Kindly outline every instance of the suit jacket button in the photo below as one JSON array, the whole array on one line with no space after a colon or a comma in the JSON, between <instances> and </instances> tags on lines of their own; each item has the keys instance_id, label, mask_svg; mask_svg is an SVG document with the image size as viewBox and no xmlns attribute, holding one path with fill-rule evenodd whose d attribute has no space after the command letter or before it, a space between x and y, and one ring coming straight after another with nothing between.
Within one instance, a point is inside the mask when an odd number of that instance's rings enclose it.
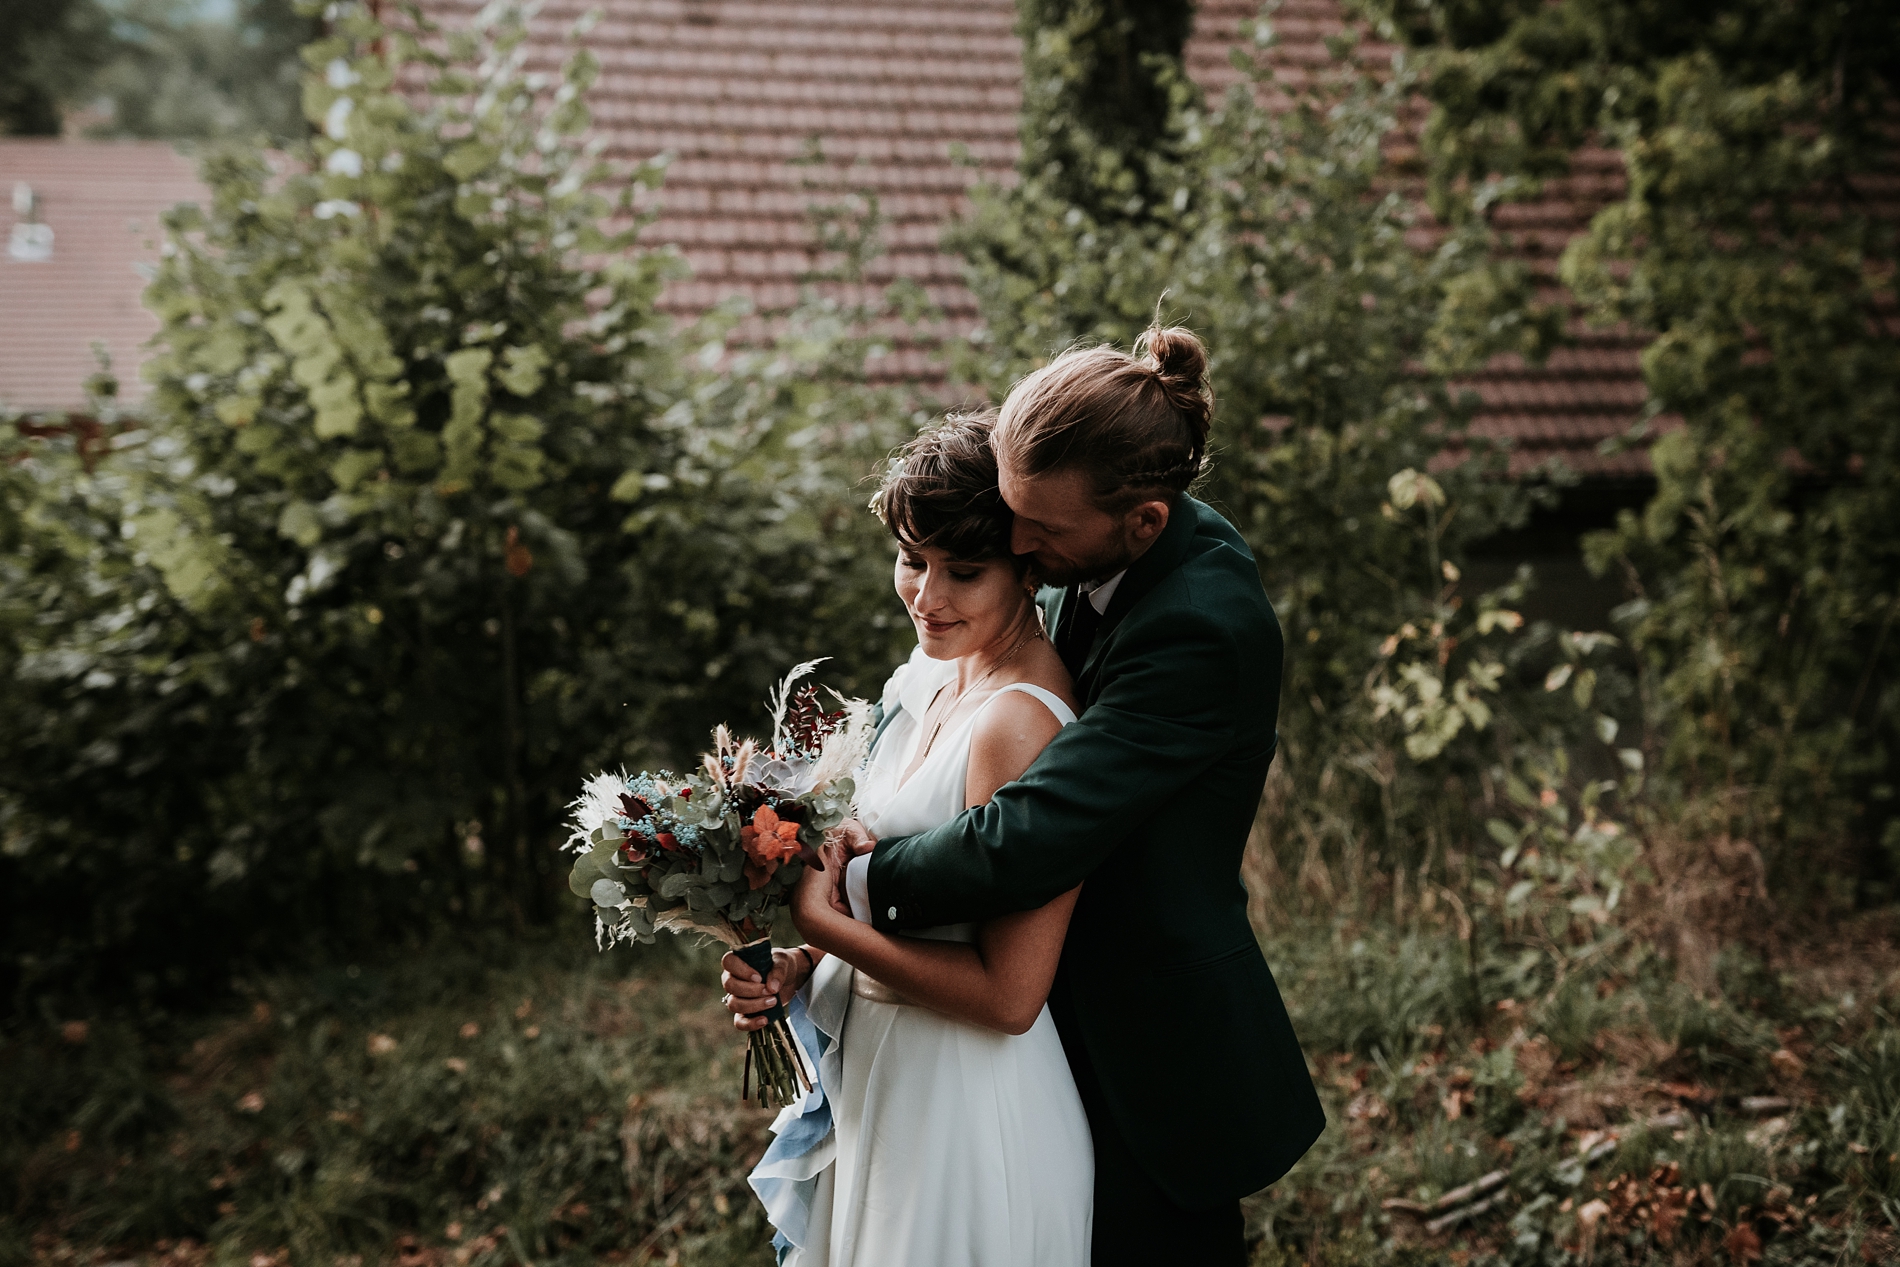
<instances>
[{"instance_id":1,"label":"suit jacket button","mask_svg":"<svg viewBox=\"0 0 1900 1267\"><path fill-rule=\"evenodd\" d=\"M898 917L898 908L895 906L891 906L887 912L887 918L894 920Z\"/></svg>"}]
</instances>

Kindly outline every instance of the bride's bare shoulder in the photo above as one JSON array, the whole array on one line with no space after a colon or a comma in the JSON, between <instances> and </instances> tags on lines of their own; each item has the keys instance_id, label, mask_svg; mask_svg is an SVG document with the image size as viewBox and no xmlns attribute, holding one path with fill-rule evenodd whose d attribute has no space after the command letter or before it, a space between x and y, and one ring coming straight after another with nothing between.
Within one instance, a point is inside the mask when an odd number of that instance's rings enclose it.
<instances>
[{"instance_id":1,"label":"bride's bare shoulder","mask_svg":"<svg viewBox=\"0 0 1900 1267\"><path fill-rule=\"evenodd\" d=\"M1040 640L1030 648L1018 673L1014 675L1020 680L1050 691L1061 699L1076 713L1080 711L1072 680L1059 655L1048 641Z\"/></svg>"},{"instance_id":2,"label":"bride's bare shoulder","mask_svg":"<svg viewBox=\"0 0 1900 1267\"><path fill-rule=\"evenodd\" d=\"M1003 691L987 701L971 733L966 782L966 804L972 805L986 802L1000 786L1018 779L1062 728L1062 722L1047 704L1024 691Z\"/></svg>"}]
</instances>

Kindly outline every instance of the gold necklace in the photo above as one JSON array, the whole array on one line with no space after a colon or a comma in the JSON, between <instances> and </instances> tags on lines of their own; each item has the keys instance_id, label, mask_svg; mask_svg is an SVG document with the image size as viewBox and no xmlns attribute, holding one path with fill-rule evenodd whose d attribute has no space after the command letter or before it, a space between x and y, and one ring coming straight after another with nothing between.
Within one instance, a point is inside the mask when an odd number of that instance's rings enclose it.
<instances>
[{"instance_id":1,"label":"gold necklace","mask_svg":"<svg viewBox=\"0 0 1900 1267\"><path fill-rule=\"evenodd\" d=\"M1038 628L1032 626L1025 629L1008 651L971 685L958 693L927 736L923 747L912 770L918 768L928 756L936 738L963 701L967 697L1009 663L1022 649L1042 634ZM942 693L951 684L947 681L934 693L926 714L935 706Z\"/></svg>"}]
</instances>

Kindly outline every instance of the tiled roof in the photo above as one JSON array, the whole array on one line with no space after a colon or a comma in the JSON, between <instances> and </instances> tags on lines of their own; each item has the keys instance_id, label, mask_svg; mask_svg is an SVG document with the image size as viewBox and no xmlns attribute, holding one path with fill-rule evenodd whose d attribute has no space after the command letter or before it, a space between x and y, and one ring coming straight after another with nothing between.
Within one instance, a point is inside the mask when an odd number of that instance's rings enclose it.
<instances>
[{"instance_id":1,"label":"tiled roof","mask_svg":"<svg viewBox=\"0 0 1900 1267\"><path fill-rule=\"evenodd\" d=\"M551 71L565 53L567 29L588 10L603 11L586 42L602 66L589 102L610 154L629 161L672 153L659 216L645 240L675 243L692 266L693 277L670 288L662 302L684 316L739 292L767 311L789 307L814 260L808 208L827 191L873 190L879 197L885 253L872 267L873 283L904 277L922 284L955 330L973 327L978 317L955 260L938 249L941 231L975 181L1011 179L1022 71L1014 0L960 0L930 4L786 0L546 0L534 24L533 62ZM162 147L0 141L0 177L45 182L46 217L60 235L54 265L0 265L0 396L23 405L71 403L91 366L87 343L102 336L123 367L154 324L137 306L137 235L116 232L129 219L154 228L156 208L195 192L186 163ZM1589 475L1633 475L1647 468L1641 454L1599 457L1596 444L1628 427L1643 399L1635 337L1575 327L1575 343L1536 368L1503 358L1470 383L1483 400L1479 430L1514 438L1521 467L1555 454ZM1588 150L1540 202L1503 208L1498 223L1554 295L1556 256L1593 210L1620 190L1621 166L1613 153ZM1329 59L1321 40L1341 26L1338 0L1287 0L1275 16L1277 69L1290 80ZM1255 0L1201 0L1187 60L1191 75L1213 93L1236 76L1226 57L1242 21L1259 12ZM928 346L909 346L884 362L884 373L930 381L942 376ZM482 0L425 0L425 10L449 27L466 24ZM807 162L816 143L824 162Z\"/></svg>"},{"instance_id":2,"label":"tiled roof","mask_svg":"<svg viewBox=\"0 0 1900 1267\"><path fill-rule=\"evenodd\" d=\"M604 15L585 40L603 68L590 100L611 154L627 161L672 153L660 216L647 240L677 244L693 267L693 278L670 289L664 302L682 314L697 312L736 292L767 310L789 306L813 260L807 209L821 188L874 190L880 198L886 253L871 270L874 282L905 276L924 285L954 330L971 328L978 317L955 260L939 250L939 235L974 181L1012 178L1022 69L1014 0L964 0L936 4L770 0L546 0L536 21L536 68L552 71L565 51L565 32L579 16L599 6ZM1576 327L1576 342L1536 368L1503 357L1470 384L1483 401L1478 430L1514 439L1520 468L1560 454L1576 469L1593 475L1634 475L1647 469L1640 453L1606 459L1595 452L1598 441L1627 429L1643 399L1635 339ZM1592 150L1537 203L1505 208L1498 222L1555 296L1555 261L1564 244L1620 186L1621 166L1614 154ZM1342 28L1339 0L1287 0L1274 17L1276 71L1292 83L1331 60L1321 41ZM1243 21L1259 14L1256 0L1201 0L1187 58L1190 74L1212 94L1237 77L1227 57ZM941 375L925 347L901 349L886 371L930 380ZM460 25L477 13L482 0L426 0L425 9L444 25ZM825 164L800 163L818 141Z\"/></svg>"},{"instance_id":3,"label":"tiled roof","mask_svg":"<svg viewBox=\"0 0 1900 1267\"><path fill-rule=\"evenodd\" d=\"M44 262L22 262L9 253L0 256L0 405L29 410L73 409L84 405L83 383L97 368L91 347L96 341L108 349L125 398L136 399L144 388L136 373L142 346L158 328L156 318L139 303L146 282L139 270L157 259L161 212L178 202L202 199L191 162L165 144L63 141L54 139L0 138L0 200L9 236L20 219L8 196L22 183L38 198L38 219L53 230L52 256Z\"/></svg>"},{"instance_id":4,"label":"tiled roof","mask_svg":"<svg viewBox=\"0 0 1900 1267\"><path fill-rule=\"evenodd\" d=\"M1586 477L1616 479L1645 476L1649 470L1647 456L1638 449L1608 456L1596 451L1603 440L1625 433L1638 416L1646 396L1638 359L1645 340L1626 331L1604 331L1573 320L1568 326L1569 343L1534 368L1515 356L1499 357L1466 384L1481 400L1474 431L1513 442L1513 468L1523 472L1555 456ZM1614 150L1586 149L1574 153L1568 174L1547 182L1537 201L1502 205L1492 219L1509 251L1527 265L1544 302L1570 303L1557 281L1557 260L1567 243L1586 228L1594 212L1623 193L1623 164ZM1271 18L1278 42L1271 57L1278 80L1294 85L1332 60L1322 41L1344 29L1339 0L1287 0ZM1228 57L1244 22L1260 13L1257 0L1201 0L1186 58L1189 75L1213 98L1239 78ZM1369 68L1389 64L1390 45L1361 44L1357 56ZM1388 153L1415 159L1415 146L1402 142L1388 146ZM1401 182L1412 193L1423 194L1422 181Z\"/></svg>"}]
</instances>

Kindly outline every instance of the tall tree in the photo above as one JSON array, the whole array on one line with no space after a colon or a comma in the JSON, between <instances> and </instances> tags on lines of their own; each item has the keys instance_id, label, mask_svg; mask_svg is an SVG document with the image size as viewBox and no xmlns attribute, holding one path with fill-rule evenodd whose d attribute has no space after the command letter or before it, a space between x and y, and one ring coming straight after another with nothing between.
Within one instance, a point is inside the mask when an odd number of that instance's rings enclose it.
<instances>
[{"instance_id":1,"label":"tall tree","mask_svg":"<svg viewBox=\"0 0 1900 1267\"><path fill-rule=\"evenodd\" d=\"M1183 82L1182 57L1193 22L1194 5L1183 0L1019 0L1019 31L1025 52L1021 172L1048 181L1058 193L1110 215L1138 216L1150 189L1139 157L1175 147L1176 89ZM1051 119L1062 119L1065 126L1049 127Z\"/></svg>"},{"instance_id":2,"label":"tall tree","mask_svg":"<svg viewBox=\"0 0 1900 1267\"><path fill-rule=\"evenodd\" d=\"M59 135L66 109L79 102L94 73L109 60L116 46L109 15L96 0L10 0L0 7L0 49L4 49L8 65L0 80L0 133L19 135Z\"/></svg>"},{"instance_id":3,"label":"tall tree","mask_svg":"<svg viewBox=\"0 0 1900 1267\"><path fill-rule=\"evenodd\" d=\"M0 48L6 48L10 63L0 82L0 132L29 135L60 135L68 114L81 107L103 106L104 114L90 129L102 135L173 139L199 139L263 133L279 144L303 135L298 50L317 35L320 24L294 0L235 0L227 13L211 12L198 0L14 0L0 7Z\"/></svg>"},{"instance_id":4,"label":"tall tree","mask_svg":"<svg viewBox=\"0 0 1900 1267\"><path fill-rule=\"evenodd\" d=\"M1018 23L1025 66L1017 180L1011 187L980 191L970 220L950 231L946 245L966 258L968 275L986 313L1019 310L1025 315L988 325L994 353L963 367L966 374L990 381L1078 337L1126 341L1144 325L1162 285L1151 286L1180 246L1184 191L1195 184L1183 174L1194 160L1183 129L1198 96L1183 70L1182 55L1192 25L1193 5L1142 0L1020 0ZM1075 242L1099 246L1100 277L1118 274L1117 285L1083 284L1068 274L1067 246ZM1055 286L1069 299L1047 304Z\"/></svg>"},{"instance_id":5,"label":"tall tree","mask_svg":"<svg viewBox=\"0 0 1900 1267\"><path fill-rule=\"evenodd\" d=\"M112 135L164 138L205 138L263 133L279 144L302 135L306 130L300 106L301 48L318 35L319 23L295 0L236 0L228 17L205 16L203 5L192 0L116 0L114 14L118 38L115 53L93 76L91 96L108 104L112 116L99 130Z\"/></svg>"}]
</instances>

